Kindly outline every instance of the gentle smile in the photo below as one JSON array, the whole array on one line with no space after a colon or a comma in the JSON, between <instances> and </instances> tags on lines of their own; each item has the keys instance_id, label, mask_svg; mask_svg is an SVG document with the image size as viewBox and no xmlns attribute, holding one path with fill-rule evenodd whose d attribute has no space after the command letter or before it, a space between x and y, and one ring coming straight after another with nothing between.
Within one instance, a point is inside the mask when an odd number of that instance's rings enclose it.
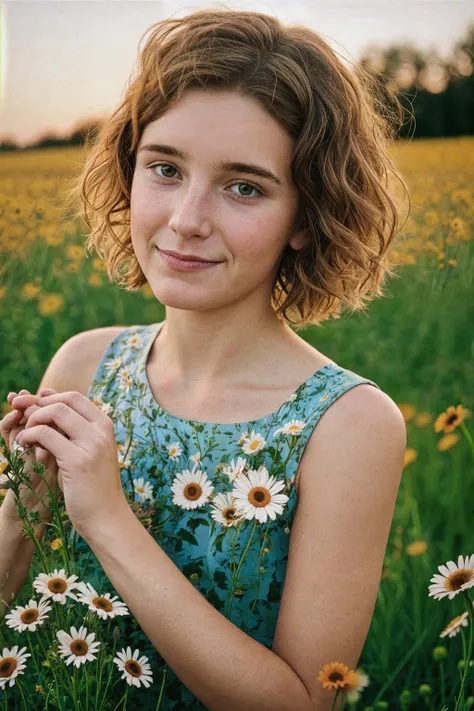
<instances>
[{"instance_id":1,"label":"gentle smile","mask_svg":"<svg viewBox=\"0 0 474 711\"><path fill-rule=\"evenodd\" d=\"M164 263L174 269L181 271L194 271L212 268L222 263L223 262L210 262L180 259L157 248L159 254Z\"/></svg>"}]
</instances>

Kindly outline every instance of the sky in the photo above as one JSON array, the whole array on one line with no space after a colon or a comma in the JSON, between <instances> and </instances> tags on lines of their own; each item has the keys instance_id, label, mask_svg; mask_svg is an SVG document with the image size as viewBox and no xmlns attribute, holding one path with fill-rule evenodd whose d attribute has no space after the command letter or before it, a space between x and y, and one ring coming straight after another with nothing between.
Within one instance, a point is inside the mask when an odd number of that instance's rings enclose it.
<instances>
[{"instance_id":1,"label":"sky","mask_svg":"<svg viewBox=\"0 0 474 711\"><path fill-rule=\"evenodd\" d=\"M106 118L120 101L129 76L135 72L140 40L153 23L170 16L181 17L199 8L218 7L219 2L189 3L172 0L62 0L58 1L32 0L11 0L0 3L1 23L0 50L0 139L12 138L22 146L47 133L65 135L77 124L90 118ZM304 24L322 35L339 54L355 62L369 45L384 46L394 43L410 42L423 51L436 50L441 56L447 56L455 42L462 38L468 25L474 21L474 0L310 0L306 2L274 0L265 3L243 0L224 3L232 9L253 10L273 15L290 24Z\"/></svg>"}]
</instances>

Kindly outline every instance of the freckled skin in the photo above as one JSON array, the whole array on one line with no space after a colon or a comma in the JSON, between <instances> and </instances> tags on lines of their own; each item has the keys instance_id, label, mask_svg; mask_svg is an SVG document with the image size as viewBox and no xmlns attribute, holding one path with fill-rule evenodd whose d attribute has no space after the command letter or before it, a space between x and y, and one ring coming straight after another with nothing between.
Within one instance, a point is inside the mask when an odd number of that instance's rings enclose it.
<instances>
[{"instance_id":1,"label":"freckled skin","mask_svg":"<svg viewBox=\"0 0 474 711\"><path fill-rule=\"evenodd\" d=\"M146 143L162 143L182 149L192 156L189 162L161 153L138 153L131 194L131 222L132 244L141 267L159 301L171 307L196 311L231 307L238 302L247 301L250 309L262 310L268 316L268 304L280 257L289 241L294 250L303 247L307 236L302 234L289 236L297 208L297 194L290 177L292 139L256 100L230 92L212 93L192 90L157 120L146 126L140 140L139 148ZM225 262L212 269L189 273L171 270L161 259L155 246L183 253L191 253ZM211 165L223 160L252 163L268 168L282 180L281 186L254 175L239 173L219 174Z\"/></svg>"}]
</instances>

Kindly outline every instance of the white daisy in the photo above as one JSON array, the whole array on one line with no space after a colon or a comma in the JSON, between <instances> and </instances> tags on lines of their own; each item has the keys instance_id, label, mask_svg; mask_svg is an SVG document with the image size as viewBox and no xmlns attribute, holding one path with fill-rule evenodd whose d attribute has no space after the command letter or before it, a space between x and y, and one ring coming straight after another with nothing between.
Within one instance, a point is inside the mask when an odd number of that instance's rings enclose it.
<instances>
[{"instance_id":1,"label":"white daisy","mask_svg":"<svg viewBox=\"0 0 474 711\"><path fill-rule=\"evenodd\" d=\"M368 675L360 669L356 669L355 672L357 676L357 681L355 685L350 687L345 696L350 703L356 703L361 695L361 691L370 683Z\"/></svg>"},{"instance_id":2,"label":"white daisy","mask_svg":"<svg viewBox=\"0 0 474 711\"><path fill-rule=\"evenodd\" d=\"M176 476L171 488L174 494L173 503L178 505L185 509L194 509L203 505L207 502L213 490L211 483L207 479L207 474L194 468L192 472L187 469L184 470Z\"/></svg>"},{"instance_id":3,"label":"white daisy","mask_svg":"<svg viewBox=\"0 0 474 711\"><path fill-rule=\"evenodd\" d=\"M87 636L87 628L81 626L79 630L72 626L69 634L62 630L59 630L56 635L60 643L58 649L59 654L65 658L66 665L72 664L77 667L88 661L92 661L96 659L97 651L100 646L101 642L95 642L95 633L91 633Z\"/></svg>"},{"instance_id":4,"label":"white daisy","mask_svg":"<svg viewBox=\"0 0 474 711\"><path fill-rule=\"evenodd\" d=\"M108 360L105 364L105 369L110 370L117 370L121 367L123 362L121 358L116 358L118 359Z\"/></svg>"},{"instance_id":5,"label":"white daisy","mask_svg":"<svg viewBox=\"0 0 474 711\"><path fill-rule=\"evenodd\" d=\"M128 345L137 350L138 350L142 347L143 343L143 341L141 337L136 334L130 336L127 341L127 345Z\"/></svg>"},{"instance_id":6,"label":"white daisy","mask_svg":"<svg viewBox=\"0 0 474 711\"><path fill-rule=\"evenodd\" d=\"M217 493L213 500L213 504L211 508L211 515L218 523L226 527L230 527L237 524L243 517L241 512L237 511L233 497L230 493Z\"/></svg>"},{"instance_id":7,"label":"white daisy","mask_svg":"<svg viewBox=\"0 0 474 711\"><path fill-rule=\"evenodd\" d=\"M21 674L23 674L26 664L26 658L31 656L31 654L25 652L26 646L19 649L18 645L9 649L5 647L1 653L0 651L0 689L4 689L8 684L11 688L15 683L15 679Z\"/></svg>"},{"instance_id":8,"label":"white daisy","mask_svg":"<svg viewBox=\"0 0 474 711\"><path fill-rule=\"evenodd\" d=\"M113 408L111 404L104 401L101 396L99 396L91 401L105 414L108 415L112 412Z\"/></svg>"},{"instance_id":9,"label":"white daisy","mask_svg":"<svg viewBox=\"0 0 474 711\"><path fill-rule=\"evenodd\" d=\"M133 384L133 379L132 379L130 371L125 368L123 368L118 372L119 382L118 386L120 391L125 391L127 394Z\"/></svg>"},{"instance_id":10,"label":"white daisy","mask_svg":"<svg viewBox=\"0 0 474 711\"><path fill-rule=\"evenodd\" d=\"M5 616L5 620L8 626L20 632L27 630L35 633L36 627L44 623L47 618L47 613L52 609L50 605L42 599L39 603L31 598L27 606L18 606Z\"/></svg>"},{"instance_id":11,"label":"white daisy","mask_svg":"<svg viewBox=\"0 0 474 711\"><path fill-rule=\"evenodd\" d=\"M467 627L469 623L468 622L468 612L466 611L461 614L450 621L443 631L439 636L443 638L447 636L451 638L456 636L460 631L461 627Z\"/></svg>"},{"instance_id":12,"label":"white daisy","mask_svg":"<svg viewBox=\"0 0 474 711\"><path fill-rule=\"evenodd\" d=\"M80 583L78 587L79 590L78 601L88 605L90 610L96 613L101 619L113 618L117 616L130 614L124 602L120 601L118 596L111 597L110 592L103 595L99 595L90 583Z\"/></svg>"},{"instance_id":13,"label":"white daisy","mask_svg":"<svg viewBox=\"0 0 474 711\"><path fill-rule=\"evenodd\" d=\"M235 505L246 519L256 518L261 523L266 522L268 516L274 521L277 514L282 514L283 506L288 500L288 495L278 493L284 488L285 484L283 480L277 481L273 476L269 476L267 469L263 465L257 470L249 470L246 474L242 474L236 479L232 493L235 499Z\"/></svg>"},{"instance_id":14,"label":"white daisy","mask_svg":"<svg viewBox=\"0 0 474 711\"><path fill-rule=\"evenodd\" d=\"M55 601L64 605L67 597L77 601L77 598L73 592L78 586L75 581L78 580L78 576L74 575L67 577L64 569L58 570L54 569L53 573L47 574L41 572L33 582L33 586L37 592L42 593L43 599L51 598Z\"/></svg>"},{"instance_id":15,"label":"white daisy","mask_svg":"<svg viewBox=\"0 0 474 711\"><path fill-rule=\"evenodd\" d=\"M125 468L130 466L131 462L133 447L133 443L132 445L129 437L124 443L117 443L116 445L120 468Z\"/></svg>"},{"instance_id":16,"label":"white daisy","mask_svg":"<svg viewBox=\"0 0 474 711\"><path fill-rule=\"evenodd\" d=\"M273 436L275 437L281 433L288 435L293 435L295 436L300 435L306 424L305 420L297 420L293 419L282 427L275 431Z\"/></svg>"},{"instance_id":17,"label":"white daisy","mask_svg":"<svg viewBox=\"0 0 474 711\"><path fill-rule=\"evenodd\" d=\"M143 684L147 689L153 681L151 667L146 656L142 656L138 659L139 651L135 650L132 656L131 648L127 646L127 649L122 649L113 660L121 672L123 672L121 678L126 680L128 684L139 687Z\"/></svg>"},{"instance_id":18,"label":"white daisy","mask_svg":"<svg viewBox=\"0 0 474 711\"><path fill-rule=\"evenodd\" d=\"M249 436L243 437L242 448L245 454L250 455L254 455L264 449L266 442L262 435L253 430Z\"/></svg>"},{"instance_id":19,"label":"white daisy","mask_svg":"<svg viewBox=\"0 0 474 711\"><path fill-rule=\"evenodd\" d=\"M223 472L229 477L230 481L234 481L243 472L245 467L247 463L246 459L242 457L238 457L236 464L232 458L231 464L223 467Z\"/></svg>"},{"instance_id":20,"label":"white daisy","mask_svg":"<svg viewBox=\"0 0 474 711\"><path fill-rule=\"evenodd\" d=\"M153 499L153 488L149 481L145 482L144 478L142 477L133 480L134 489L135 493L138 497L140 502L147 500Z\"/></svg>"},{"instance_id":21,"label":"white daisy","mask_svg":"<svg viewBox=\"0 0 474 711\"><path fill-rule=\"evenodd\" d=\"M180 443L177 441L168 445L168 449L169 457L174 460L177 460L180 455L181 455L183 450L182 449Z\"/></svg>"},{"instance_id":22,"label":"white daisy","mask_svg":"<svg viewBox=\"0 0 474 711\"><path fill-rule=\"evenodd\" d=\"M200 452L198 451L193 455L189 457L191 461L196 464L200 462L201 456Z\"/></svg>"},{"instance_id":23,"label":"white daisy","mask_svg":"<svg viewBox=\"0 0 474 711\"><path fill-rule=\"evenodd\" d=\"M436 599L441 599L448 594L450 600L460 592L474 586L474 554L469 557L458 556L458 566L452 561L447 562L446 565L437 566L442 575L435 574L430 580L433 584L429 586L429 596L433 596Z\"/></svg>"},{"instance_id":24,"label":"white daisy","mask_svg":"<svg viewBox=\"0 0 474 711\"><path fill-rule=\"evenodd\" d=\"M246 431L242 433L240 439L238 440L238 444L241 445L243 444L245 440L248 436L248 431Z\"/></svg>"}]
</instances>

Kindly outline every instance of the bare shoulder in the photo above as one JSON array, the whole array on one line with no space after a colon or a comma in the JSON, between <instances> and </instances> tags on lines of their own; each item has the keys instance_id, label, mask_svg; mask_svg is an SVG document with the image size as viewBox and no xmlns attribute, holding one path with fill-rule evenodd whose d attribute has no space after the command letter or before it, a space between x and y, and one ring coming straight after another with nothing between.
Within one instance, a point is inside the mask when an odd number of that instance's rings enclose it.
<instances>
[{"instance_id":1,"label":"bare shoulder","mask_svg":"<svg viewBox=\"0 0 474 711\"><path fill-rule=\"evenodd\" d=\"M101 359L110 343L117 335L127 328L127 326L111 326L92 329L80 332L71 337L63 343L53 356L44 374L38 389L49 387L59 392L75 390L87 396L88 390Z\"/></svg>"},{"instance_id":2,"label":"bare shoulder","mask_svg":"<svg viewBox=\"0 0 474 711\"><path fill-rule=\"evenodd\" d=\"M329 457L352 440L362 449L374 446L381 450L392 448L397 453L406 450L406 425L400 409L388 394L368 383L361 383L345 392L324 412L308 440L296 477L297 491L299 496L299 486L304 485L314 476L313 472L315 464L324 453Z\"/></svg>"},{"instance_id":3,"label":"bare shoulder","mask_svg":"<svg viewBox=\"0 0 474 711\"><path fill-rule=\"evenodd\" d=\"M332 709L333 693L324 689L315 671L336 660L356 669L371 623L381 578L383 562L401 478L406 444L406 426L400 410L387 394L371 385L363 383L348 390L327 409L316 426L305 451L298 504L291 532L287 570L273 646L273 650L293 668L305 685L315 708L325 711Z\"/></svg>"}]
</instances>

